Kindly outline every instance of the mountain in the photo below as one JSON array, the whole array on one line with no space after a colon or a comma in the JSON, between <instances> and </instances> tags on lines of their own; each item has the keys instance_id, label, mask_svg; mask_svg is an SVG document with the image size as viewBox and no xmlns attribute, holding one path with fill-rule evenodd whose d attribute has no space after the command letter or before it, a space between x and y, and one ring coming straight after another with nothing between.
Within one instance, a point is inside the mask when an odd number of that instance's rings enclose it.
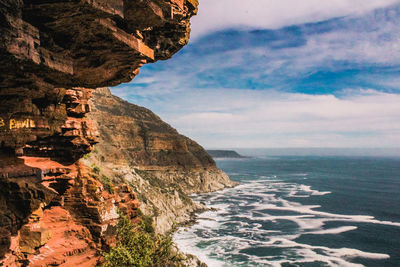
<instances>
[{"instance_id":1,"label":"mountain","mask_svg":"<svg viewBox=\"0 0 400 267\"><path fill-rule=\"evenodd\" d=\"M195 193L211 192L235 185L224 172L218 169L212 157L196 142L180 134L173 128L148 109L132 104L122 99L112 95L108 88L98 88L94 93L90 102L91 110L88 116L98 123L98 129L100 134L99 143L95 146L94 151L82 160L87 166L99 166L101 173L117 183L125 182L131 185L138 196L141 210L146 214L154 218L156 229L160 232L164 232L170 229L174 223L183 223L189 220L192 213L206 207L193 203L189 195Z\"/></svg>"},{"instance_id":2,"label":"mountain","mask_svg":"<svg viewBox=\"0 0 400 267\"><path fill-rule=\"evenodd\" d=\"M241 155L237 152L232 150L207 150L208 154L214 158L246 158L246 157Z\"/></svg>"}]
</instances>

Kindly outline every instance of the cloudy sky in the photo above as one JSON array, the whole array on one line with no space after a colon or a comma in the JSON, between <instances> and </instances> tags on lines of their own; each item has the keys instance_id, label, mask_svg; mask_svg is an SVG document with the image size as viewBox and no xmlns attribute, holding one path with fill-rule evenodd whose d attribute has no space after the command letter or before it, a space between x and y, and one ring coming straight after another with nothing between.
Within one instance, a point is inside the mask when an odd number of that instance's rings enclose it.
<instances>
[{"instance_id":1,"label":"cloudy sky","mask_svg":"<svg viewBox=\"0 0 400 267\"><path fill-rule=\"evenodd\" d=\"M245 0L200 0L200 13L192 21L193 29L191 42L170 60L147 65L141 69L141 74L132 82L111 89L115 94L131 102L149 108L182 133L194 139L207 148L345 147L400 147L400 23L400 0Z\"/></svg>"}]
</instances>

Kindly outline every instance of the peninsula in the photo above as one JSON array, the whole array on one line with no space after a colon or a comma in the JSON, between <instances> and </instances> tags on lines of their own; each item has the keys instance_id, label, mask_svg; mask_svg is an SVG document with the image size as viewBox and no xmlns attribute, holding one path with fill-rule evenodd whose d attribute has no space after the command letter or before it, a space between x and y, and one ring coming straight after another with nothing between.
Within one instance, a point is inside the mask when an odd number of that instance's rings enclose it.
<instances>
[{"instance_id":1,"label":"peninsula","mask_svg":"<svg viewBox=\"0 0 400 267\"><path fill-rule=\"evenodd\" d=\"M207 150L208 154L212 156L214 158L248 158L245 156L241 155L237 152L233 150Z\"/></svg>"}]
</instances>

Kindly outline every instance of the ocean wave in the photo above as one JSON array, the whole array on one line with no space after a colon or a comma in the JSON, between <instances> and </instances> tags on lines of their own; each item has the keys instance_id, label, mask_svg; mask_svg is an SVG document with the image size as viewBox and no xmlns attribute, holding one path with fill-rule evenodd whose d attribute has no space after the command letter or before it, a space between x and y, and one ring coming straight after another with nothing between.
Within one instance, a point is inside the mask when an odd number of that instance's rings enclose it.
<instances>
[{"instance_id":1,"label":"ocean wave","mask_svg":"<svg viewBox=\"0 0 400 267\"><path fill-rule=\"evenodd\" d=\"M215 193L195 196L195 200L204 202L216 210L203 213L197 224L187 229L182 229L178 231L174 238L181 250L185 252L194 254L211 267L228 266L280 266L284 263L309 263L316 262L330 266L363 266L351 260L356 258L377 259L386 259L390 256L386 254L367 252L351 248L332 248L301 243L297 241L302 235L336 235L357 230L355 223L377 224L400 227L400 222L384 221L365 215L345 215L319 211L320 205L304 205L292 199L297 197L321 196L332 193L312 189L310 186L273 179L266 179L249 181L234 188ZM340 222L348 225L336 227L327 227L327 222Z\"/></svg>"}]
</instances>

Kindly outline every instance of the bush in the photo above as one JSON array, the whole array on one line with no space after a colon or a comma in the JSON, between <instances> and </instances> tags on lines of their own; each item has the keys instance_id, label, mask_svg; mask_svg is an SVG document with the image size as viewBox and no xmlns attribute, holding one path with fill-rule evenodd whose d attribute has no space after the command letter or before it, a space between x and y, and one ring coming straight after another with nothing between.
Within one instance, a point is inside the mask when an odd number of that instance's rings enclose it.
<instances>
[{"instance_id":1,"label":"bush","mask_svg":"<svg viewBox=\"0 0 400 267\"><path fill-rule=\"evenodd\" d=\"M100 173L100 169L96 164L92 164L92 172L96 174L99 174Z\"/></svg>"},{"instance_id":2,"label":"bush","mask_svg":"<svg viewBox=\"0 0 400 267\"><path fill-rule=\"evenodd\" d=\"M117 226L117 238L118 242L116 246L112 248L109 252L104 255L105 259L104 267L154 267L177 266L182 260L182 256L172 251L172 237L159 235L154 234L154 229L150 232L147 231L149 220L146 223L143 219L136 227L124 216L120 214L121 217Z\"/></svg>"},{"instance_id":3,"label":"bush","mask_svg":"<svg viewBox=\"0 0 400 267\"><path fill-rule=\"evenodd\" d=\"M113 194L114 192L114 187L112 186L112 182L110 178L107 176L102 174L100 180L100 181L103 185L104 188L108 193Z\"/></svg>"},{"instance_id":4,"label":"bush","mask_svg":"<svg viewBox=\"0 0 400 267\"><path fill-rule=\"evenodd\" d=\"M136 173L142 177L144 179L148 181L151 186L162 188L167 188L168 186L168 184L164 181L160 179L154 175L147 171L136 169L134 169Z\"/></svg>"},{"instance_id":5,"label":"bush","mask_svg":"<svg viewBox=\"0 0 400 267\"><path fill-rule=\"evenodd\" d=\"M85 154L82 158L86 160L87 160L91 157L91 153L87 153L89 154Z\"/></svg>"},{"instance_id":6,"label":"bush","mask_svg":"<svg viewBox=\"0 0 400 267\"><path fill-rule=\"evenodd\" d=\"M106 191L111 194L114 194L114 188L112 179L111 179L107 176L101 173L101 171L100 167L93 163L91 166L91 176L102 183L103 186Z\"/></svg>"},{"instance_id":7,"label":"bush","mask_svg":"<svg viewBox=\"0 0 400 267\"><path fill-rule=\"evenodd\" d=\"M141 227L145 232L150 233L154 233L155 231L153 225L153 218L150 216L144 215L144 213L141 217Z\"/></svg>"}]
</instances>

